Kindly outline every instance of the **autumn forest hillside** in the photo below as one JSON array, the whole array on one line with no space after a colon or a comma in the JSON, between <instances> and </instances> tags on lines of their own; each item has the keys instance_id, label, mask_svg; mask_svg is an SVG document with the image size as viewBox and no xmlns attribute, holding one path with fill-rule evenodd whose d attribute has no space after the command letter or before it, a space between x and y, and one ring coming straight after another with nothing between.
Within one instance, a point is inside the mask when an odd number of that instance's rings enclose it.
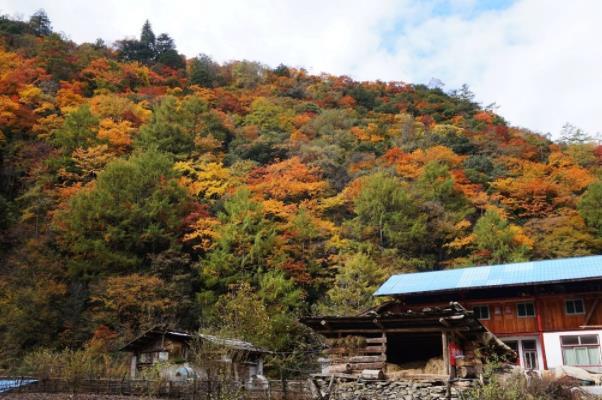
<instances>
[{"instance_id":1,"label":"autumn forest hillside","mask_svg":"<svg viewBox=\"0 0 602 400\"><path fill-rule=\"evenodd\" d=\"M145 329L160 323L189 330L199 328L254 341L277 352L283 360L303 356L316 346L310 334L297 323L298 316L313 313L349 314L372 306L371 293L389 274L525 260L597 254L602 250L602 148L579 129L567 125L558 141L509 124L491 108L479 106L467 86L450 92L403 82L358 82L344 76L316 75L283 65L273 68L251 61L216 62L206 55L185 59L168 33L156 35L147 22L138 38L121 40L109 46L102 41L77 44L54 32L46 14L38 11L27 22L0 17L0 369L13 366L33 351L92 348L113 350Z\"/></svg>"}]
</instances>

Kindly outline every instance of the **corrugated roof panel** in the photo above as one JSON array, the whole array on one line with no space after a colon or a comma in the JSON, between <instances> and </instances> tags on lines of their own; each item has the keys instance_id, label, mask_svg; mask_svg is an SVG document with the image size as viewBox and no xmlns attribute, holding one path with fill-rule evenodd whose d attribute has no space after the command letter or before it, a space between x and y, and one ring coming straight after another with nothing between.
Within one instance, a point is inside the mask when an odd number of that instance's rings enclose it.
<instances>
[{"instance_id":1,"label":"corrugated roof panel","mask_svg":"<svg viewBox=\"0 0 602 400\"><path fill-rule=\"evenodd\" d=\"M506 286L524 284L563 281L602 277L602 256L582 257L507 264L446 270L429 272L400 274L392 276L375 292L374 296L395 295L483 287Z\"/></svg>"}]
</instances>

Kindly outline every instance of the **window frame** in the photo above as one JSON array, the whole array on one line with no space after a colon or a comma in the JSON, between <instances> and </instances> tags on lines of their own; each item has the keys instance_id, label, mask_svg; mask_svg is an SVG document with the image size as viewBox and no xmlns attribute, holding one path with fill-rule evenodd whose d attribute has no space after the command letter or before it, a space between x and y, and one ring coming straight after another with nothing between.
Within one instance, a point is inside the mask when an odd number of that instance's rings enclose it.
<instances>
[{"instance_id":1,"label":"window frame","mask_svg":"<svg viewBox=\"0 0 602 400\"><path fill-rule=\"evenodd\" d=\"M581 298L568 298L570 299L565 299L564 303L564 307L565 315L573 316L580 315L584 315L586 314L585 301ZM568 305L568 304L572 302L573 304L573 308L575 311L575 303L580 301L582 310L581 312L569 312Z\"/></svg>"},{"instance_id":2,"label":"window frame","mask_svg":"<svg viewBox=\"0 0 602 400\"><path fill-rule=\"evenodd\" d=\"M535 370L539 370L539 353L538 344L536 339L525 339L521 341L521 348L523 360L523 368L531 371ZM524 343L532 343L533 347L527 347Z\"/></svg>"},{"instance_id":3,"label":"window frame","mask_svg":"<svg viewBox=\"0 0 602 400\"><path fill-rule=\"evenodd\" d=\"M536 308L534 302L523 302L519 303L516 303L516 314L517 318L532 318L536 317ZM527 306L525 305L531 305L532 307L533 313L531 316L530 314L520 315L519 308L520 305ZM525 312L527 309L525 306Z\"/></svg>"},{"instance_id":4,"label":"window frame","mask_svg":"<svg viewBox=\"0 0 602 400\"><path fill-rule=\"evenodd\" d=\"M567 366L586 367L596 367L602 365L602 349L600 343L600 338L598 334L579 334L577 335L560 335L559 338L561 349L563 365ZM573 365L567 364L564 349L578 349L580 348L586 348L584 349L594 348L598 349L598 364L581 364ZM581 344L581 337L585 336L595 337L598 343L592 344ZM568 337L573 338L577 337L578 344L569 344L567 345L563 343L563 339Z\"/></svg>"},{"instance_id":5,"label":"window frame","mask_svg":"<svg viewBox=\"0 0 602 400\"><path fill-rule=\"evenodd\" d=\"M472 308L473 313L475 313L475 310L476 308L485 309L487 310L487 317L485 318L477 317L475 314L475 317L479 320L489 320L491 319L491 315L490 308L488 304L476 304L478 305L473 305ZM481 312L478 313L481 314Z\"/></svg>"}]
</instances>

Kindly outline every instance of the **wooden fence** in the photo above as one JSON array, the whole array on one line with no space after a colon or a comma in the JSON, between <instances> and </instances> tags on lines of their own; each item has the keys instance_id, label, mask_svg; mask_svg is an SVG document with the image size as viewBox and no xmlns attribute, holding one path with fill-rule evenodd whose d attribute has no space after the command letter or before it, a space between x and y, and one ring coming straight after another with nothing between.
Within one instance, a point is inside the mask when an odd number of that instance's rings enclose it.
<instances>
[{"instance_id":1,"label":"wooden fence","mask_svg":"<svg viewBox=\"0 0 602 400\"><path fill-rule=\"evenodd\" d=\"M10 377L5 379L16 382L13 387L3 393L85 393L109 395L124 395L152 397L166 399L199 400L303 400L312 399L304 381L268 381L264 388L247 389L238 382L222 380L157 381L151 380L84 379L75 381L55 378L47 379L38 379L31 377ZM35 380L35 383L21 384L31 380Z\"/></svg>"}]
</instances>

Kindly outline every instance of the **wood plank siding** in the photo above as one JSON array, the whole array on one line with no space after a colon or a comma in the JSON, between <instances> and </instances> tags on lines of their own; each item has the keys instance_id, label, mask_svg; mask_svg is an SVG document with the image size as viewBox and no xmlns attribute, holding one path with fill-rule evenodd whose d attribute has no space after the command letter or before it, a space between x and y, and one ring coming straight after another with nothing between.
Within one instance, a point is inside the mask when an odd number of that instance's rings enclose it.
<instances>
[{"instance_id":1,"label":"wood plank siding","mask_svg":"<svg viewBox=\"0 0 602 400\"><path fill-rule=\"evenodd\" d=\"M534 297L526 297L502 299L477 299L465 300L460 303L468 309L472 309L476 306L487 306L489 310L489 318L479 319L490 331L497 335L517 335L535 333L539 332L537 321L537 317L539 313L542 323L541 330L545 332L579 330L583 326L602 326L602 305L602 301L595 300L602 297L599 293L588 294L578 293L572 294L566 293L561 295L549 295ZM582 300L584 307L583 312L572 314L567 313L566 306L566 300ZM534 304L535 315L518 316L518 304ZM426 304L411 304L411 308L417 307L421 308L429 306L440 306L445 303L430 303Z\"/></svg>"}]
</instances>

